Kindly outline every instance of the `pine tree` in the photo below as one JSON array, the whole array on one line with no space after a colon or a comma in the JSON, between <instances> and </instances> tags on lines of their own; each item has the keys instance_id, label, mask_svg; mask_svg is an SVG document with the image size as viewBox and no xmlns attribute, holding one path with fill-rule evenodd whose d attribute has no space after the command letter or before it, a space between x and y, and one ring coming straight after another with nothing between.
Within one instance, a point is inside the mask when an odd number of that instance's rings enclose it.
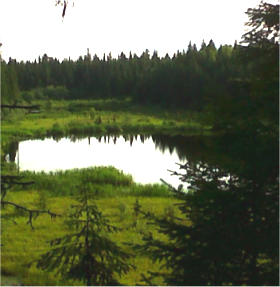
<instances>
[{"instance_id":1,"label":"pine tree","mask_svg":"<svg viewBox=\"0 0 280 287\"><path fill-rule=\"evenodd\" d=\"M109 222L102 214L94 203L94 195L90 192L91 188L90 184L84 183L81 189L81 193L76 199L78 204L72 206L73 212L65 222L69 228L77 231L73 233L50 241L51 250L43 255L37 263L38 268L49 271L54 271L70 279L82 281L88 286L97 285L105 286L114 285L120 285L120 283L116 278L116 273L120 276L128 272L134 266L126 262L132 256L121 250L121 248L113 242L104 234L118 231L119 229L109 224Z\"/></svg>"},{"instance_id":2,"label":"pine tree","mask_svg":"<svg viewBox=\"0 0 280 287\"><path fill-rule=\"evenodd\" d=\"M7 71L7 65L5 61L1 61L1 93L1 103L9 102L8 101L8 89L7 74L6 69Z\"/></svg>"},{"instance_id":3,"label":"pine tree","mask_svg":"<svg viewBox=\"0 0 280 287\"><path fill-rule=\"evenodd\" d=\"M193 46L190 40L187 51L188 54L190 52L193 51Z\"/></svg>"},{"instance_id":4,"label":"pine tree","mask_svg":"<svg viewBox=\"0 0 280 287\"><path fill-rule=\"evenodd\" d=\"M258 119L266 122L266 125L279 125L279 65L276 63L279 63L279 4L273 5L262 1L257 8L248 9L247 14L249 18L249 22L245 23L252 28L243 36L243 40L241 43L246 45L239 46L238 60L251 66L248 75L247 73L248 83L247 87L255 101L255 108L258 112Z\"/></svg>"},{"instance_id":5,"label":"pine tree","mask_svg":"<svg viewBox=\"0 0 280 287\"><path fill-rule=\"evenodd\" d=\"M200 51L204 51L202 50L206 49L207 46L204 40L204 38L201 45Z\"/></svg>"},{"instance_id":6,"label":"pine tree","mask_svg":"<svg viewBox=\"0 0 280 287\"><path fill-rule=\"evenodd\" d=\"M166 272L151 272L149 278L143 277L146 283L151 284L151 279L158 276L162 277L167 285L193 286L202 285L247 285L252 286L259 285L279 285L279 279L279 171L278 163L279 153L279 145L276 113L269 104L271 98L278 99L273 83L276 76L278 61L270 62L276 55L276 42L267 50L267 40L264 38L240 50L240 57L245 55L252 56L251 52L258 51L258 57L254 59L255 70L251 71L252 75L258 75L255 79L250 77L233 82L226 92L232 97L226 99L227 94L217 102L215 111L219 111L220 125L223 136L217 138L216 147L221 153L226 152L227 156L219 163L214 159L204 162L188 163L179 167L184 173L173 172L183 181L190 184L189 193L185 195L177 189L176 196L185 201L178 206L184 218L171 222L147 214L153 223L158 227L158 231L167 237L165 241L156 239L151 236L144 236L144 245L135 245L135 249L157 261L165 262L162 267L168 268ZM273 18L269 11L279 11L279 4L277 9L267 8L261 4L257 10L248 10L254 12L258 23L265 21L260 19L260 14L266 20L266 13ZM264 69L271 67L271 72L268 78L260 72L265 64ZM255 110L256 104L261 99L266 108L259 107L261 111ZM208 119L208 123L217 123L218 117ZM278 26L273 26L270 31L279 31ZM258 90L257 87L266 87L269 91L262 89ZM270 113L270 123L266 118ZM251 22L255 28L260 26ZM256 33L263 35L257 28Z\"/></svg>"},{"instance_id":7,"label":"pine tree","mask_svg":"<svg viewBox=\"0 0 280 287\"><path fill-rule=\"evenodd\" d=\"M1 102L4 103L12 103L16 101L19 97L19 89L17 76L15 68L16 63L12 62L14 61L10 61L7 65L4 61L2 62L1 60L1 69L2 87Z\"/></svg>"},{"instance_id":8,"label":"pine tree","mask_svg":"<svg viewBox=\"0 0 280 287\"><path fill-rule=\"evenodd\" d=\"M234 142L233 138L228 138L226 142L221 140L220 151L225 146L229 147L231 152L239 148L230 160L224 161L219 164L215 162L185 164L180 166L182 173L173 172L173 175L180 176L181 180L190 184L189 193L185 194L177 189L176 196L185 202L178 205L182 215L173 222L146 214L151 221L166 238L165 240L154 239L152 235L144 235L144 245L136 245L134 249L156 261L164 261L162 268L167 268L166 272L151 272L148 278L143 278L146 283L151 284L152 278L163 277L165 283L170 286L243 285L277 285L278 279L279 238L278 229L278 194L277 171L273 173L273 168L277 161L272 159L275 154L268 151L269 147L260 140L252 139L250 143L246 143L246 149L241 148L240 142ZM266 146L267 150L263 154L253 162L251 158L256 156L256 150Z\"/></svg>"}]
</instances>

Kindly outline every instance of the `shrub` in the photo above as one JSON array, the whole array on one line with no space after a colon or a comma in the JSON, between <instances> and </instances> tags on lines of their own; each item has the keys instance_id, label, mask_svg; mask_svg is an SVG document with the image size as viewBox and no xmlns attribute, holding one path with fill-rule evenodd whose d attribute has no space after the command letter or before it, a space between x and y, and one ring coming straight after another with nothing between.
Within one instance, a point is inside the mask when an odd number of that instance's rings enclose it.
<instances>
[{"instance_id":1,"label":"shrub","mask_svg":"<svg viewBox=\"0 0 280 287\"><path fill-rule=\"evenodd\" d=\"M95 118L96 112L94 107L92 107L89 112L89 113L91 120L94 120Z\"/></svg>"},{"instance_id":2,"label":"shrub","mask_svg":"<svg viewBox=\"0 0 280 287\"><path fill-rule=\"evenodd\" d=\"M121 220L123 220L125 216L126 210L126 204L122 202L122 204L121 202L118 206L118 208L120 212L120 216Z\"/></svg>"},{"instance_id":3,"label":"shrub","mask_svg":"<svg viewBox=\"0 0 280 287\"><path fill-rule=\"evenodd\" d=\"M46 192L44 190L40 190L39 192L39 196L36 202L36 206L37 205L39 209L46 210L47 208L47 201Z\"/></svg>"},{"instance_id":4,"label":"shrub","mask_svg":"<svg viewBox=\"0 0 280 287\"><path fill-rule=\"evenodd\" d=\"M45 98L47 97L51 99L56 100L68 99L69 97L69 93L67 89L65 87L61 86L55 87L52 85L50 85L43 89L42 92Z\"/></svg>"},{"instance_id":5,"label":"shrub","mask_svg":"<svg viewBox=\"0 0 280 287\"><path fill-rule=\"evenodd\" d=\"M122 132L122 129L116 125L112 124L110 124L112 125L108 124L106 125L105 126L106 130L110 133L118 133Z\"/></svg>"},{"instance_id":6,"label":"shrub","mask_svg":"<svg viewBox=\"0 0 280 287\"><path fill-rule=\"evenodd\" d=\"M24 91L21 93L21 97L24 101L31 102L35 99L34 91Z\"/></svg>"}]
</instances>

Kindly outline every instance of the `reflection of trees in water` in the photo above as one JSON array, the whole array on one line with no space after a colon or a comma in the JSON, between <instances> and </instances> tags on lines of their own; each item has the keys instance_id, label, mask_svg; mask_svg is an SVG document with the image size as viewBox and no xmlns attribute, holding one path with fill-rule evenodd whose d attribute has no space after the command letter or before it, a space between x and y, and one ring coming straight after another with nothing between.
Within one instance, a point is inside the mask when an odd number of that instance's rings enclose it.
<instances>
[{"instance_id":1,"label":"reflection of trees in water","mask_svg":"<svg viewBox=\"0 0 280 287\"><path fill-rule=\"evenodd\" d=\"M17 150L18 152L19 142L12 142L8 144L5 148L5 161L12 162L14 163L16 158Z\"/></svg>"},{"instance_id":2,"label":"reflection of trees in water","mask_svg":"<svg viewBox=\"0 0 280 287\"><path fill-rule=\"evenodd\" d=\"M130 146L132 146L134 141L140 140L144 145L146 140L152 138L155 145L155 148L163 153L169 152L171 156L174 152L179 156L180 161L190 161L194 162L202 160L207 160L211 156L213 156L213 150L209 150L213 146L212 142L215 140L213 138L209 138L197 136L179 136L159 135L127 134L125 135L107 135L96 137L100 144L102 140L106 143L110 143L110 139L116 144L118 139L121 137L126 141L124 142L130 142Z\"/></svg>"},{"instance_id":3,"label":"reflection of trees in water","mask_svg":"<svg viewBox=\"0 0 280 287\"><path fill-rule=\"evenodd\" d=\"M125 142L129 142L132 147L134 141L140 141L144 144L146 140L152 139L156 149L163 153L167 152L171 155L175 152L178 156L181 162L187 161L194 163L198 161L203 161L208 162L213 155L216 159L220 151L219 149L218 154L214 152L215 140L213 137L191 136L186 136L152 135L136 134L114 135L108 135L107 135L87 137L88 141L89 146L91 143L91 138L96 138L99 143L104 142L106 145L112 142L116 145L119 138L123 138ZM18 142L13 142L6 146L6 150L5 154L8 155L9 154L10 161L15 161L16 154L18 149ZM82 136L71 135L66 138L74 143L85 139L86 137ZM66 137L64 137L56 136L51 138L57 142Z\"/></svg>"},{"instance_id":4,"label":"reflection of trees in water","mask_svg":"<svg viewBox=\"0 0 280 287\"><path fill-rule=\"evenodd\" d=\"M202 160L207 160L210 155L209 144L209 138L197 136L182 136L176 135L178 136L158 135L153 135L152 138L155 145L160 151L164 152L169 151L171 155L175 151L179 157L180 161L184 161L188 160L190 162L196 162Z\"/></svg>"},{"instance_id":5,"label":"reflection of trees in water","mask_svg":"<svg viewBox=\"0 0 280 287\"><path fill-rule=\"evenodd\" d=\"M111 138L115 145L118 138L122 137L125 142L129 142L131 147L134 141L140 140L144 145L146 140L150 139L151 136L156 148L163 153L168 152L172 155L175 151L181 161L185 161L190 158L196 160L198 155L202 154L200 149L205 147L205 140L202 138L194 137L178 136L158 135L126 134L128 135L109 135L99 136L97 139L100 144L103 138L104 143L109 143ZM89 142L90 145L90 139Z\"/></svg>"},{"instance_id":6,"label":"reflection of trees in water","mask_svg":"<svg viewBox=\"0 0 280 287\"><path fill-rule=\"evenodd\" d=\"M200 153L195 163L182 165L180 169L187 172L183 174L174 172L184 182L190 184L191 193L183 194L176 190L178 196L186 201L178 206L183 215L193 223L190 227L180 223L176 224L161 219L154 221L159 231L171 239L184 238L184 240L176 240L176 246L156 241L151 237L146 237L144 248L155 258L159 254L172 259L168 261L169 266L179 266L166 281L167 285L210 285L209 280L214 278L212 285L229 285L226 280L231 280L232 285L260 286L275 285L279 279L279 170L278 163L279 147L277 138L270 138L254 132L253 135L242 134L238 130L238 134L226 135L222 137L205 138L205 145L209 150L202 148L197 149ZM195 143L199 143L199 139L191 138L192 143L190 152L195 151L196 147ZM196 274L201 282L196 281L188 274ZM183 254L177 261L176 250ZM151 253L150 245L158 247ZM207 262L202 272L203 262ZM198 162L203 156L205 161ZM214 156L209 155L211 151ZM174 282L178 276L179 280ZM166 142L158 141L162 144ZM159 261L162 257L157 257Z\"/></svg>"},{"instance_id":7,"label":"reflection of trees in water","mask_svg":"<svg viewBox=\"0 0 280 287\"><path fill-rule=\"evenodd\" d=\"M115 145L117 143L117 139L121 137L126 141L124 142L130 142L130 146L134 145L133 144L133 141L137 141L139 136L141 142L143 143L152 136L148 135L140 135L129 134L125 135L105 135L97 137L96 137L99 143L101 143L103 137L104 143L110 143L110 139L112 140ZM89 143L90 145L90 140Z\"/></svg>"},{"instance_id":8,"label":"reflection of trees in water","mask_svg":"<svg viewBox=\"0 0 280 287\"><path fill-rule=\"evenodd\" d=\"M100 144L102 141L106 144L112 142L116 145L119 138L123 138L125 142L129 142L132 147L134 141L140 140L143 144L152 137L156 149L161 151L162 153L169 152L171 156L175 152L178 156L181 161L194 161L201 160L210 155L209 143L209 139L204 137L194 136L184 136L154 135L132 134L128 134L124 135L112 135L92 136L97 139ZM18 142L11 142L6 148L5 154L8 155L9 154L10 161L14 162L18 148ZM70 135L66 138L75 143L85 139L85 136ZM55 136L51 138L57 142L66 137ZM88 136L88 143L90 146L92 137Z\"/></svg>"}]
</instances>

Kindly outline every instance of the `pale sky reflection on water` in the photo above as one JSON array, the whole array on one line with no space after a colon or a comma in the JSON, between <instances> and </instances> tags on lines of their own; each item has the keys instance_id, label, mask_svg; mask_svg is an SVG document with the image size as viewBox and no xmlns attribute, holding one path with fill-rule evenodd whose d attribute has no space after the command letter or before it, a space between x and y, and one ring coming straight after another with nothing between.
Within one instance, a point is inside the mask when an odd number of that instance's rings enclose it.
<instances>
[{"instance_id":1,"label":"pale sky reflection on water","mask_svg":"<svg viewBox=\"0 0 280 287\"><path fill-rule=\"evenodd\" d=\"M179 171L179 166L175 163L186 163L180 160L175 149L171 155L168 149L164 153L156 148L152 138L146 139L143 144L140 140L134 141L130 147L130 142L121 137L117 139L116 145L111 138L109 143L104 143L104 138L99 142L97 138L91 137L89 146L88 138L73 142L69 139L64 138L57 142L52 139L23 141L19 143L19 164L20 170L44 171L47 172L58 170L63 170L77 168L83 168L93 166L105 166L110 165L114 166L125 173L130 173L136 182L144 184L149 183L161 183L159 178L162 178L176 187L182 182L177 177L173 176L166 169ZM18 162L18 153L15 161Z\"/></svg>"}]
</instances>

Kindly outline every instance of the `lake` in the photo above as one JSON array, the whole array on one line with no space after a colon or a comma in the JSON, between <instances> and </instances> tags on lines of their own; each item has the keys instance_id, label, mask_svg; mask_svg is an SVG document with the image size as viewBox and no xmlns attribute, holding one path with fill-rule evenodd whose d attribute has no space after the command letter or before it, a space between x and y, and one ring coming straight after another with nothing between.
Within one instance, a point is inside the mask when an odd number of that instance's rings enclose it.
<instances>
[{"instance_id":1,"label":"lake","mask_svg":"<svg viewBox=\"0 0 280 287\"><path fill-rule=\"evenodd\" d=\"M176 187L182 183L177 176L172 176L168 170L179 171L179 167L176 163L183 164L187 161L199 161L202 154L203 145L200 139L190 137L159 135L119 135L114 136L90 137L79 139L74 136L60 139L48 138L41 140L28 140L17 143L10 143L10 152L6 155L6 160L14 162L18 165L19 170L44 171L46 172L76 168L84 168L92 166L106 166L111 165L126 173L132 174L135 182L144 184L151 183L161 183L160 178L170 183Z\"/></svg>"}]
</instances>

